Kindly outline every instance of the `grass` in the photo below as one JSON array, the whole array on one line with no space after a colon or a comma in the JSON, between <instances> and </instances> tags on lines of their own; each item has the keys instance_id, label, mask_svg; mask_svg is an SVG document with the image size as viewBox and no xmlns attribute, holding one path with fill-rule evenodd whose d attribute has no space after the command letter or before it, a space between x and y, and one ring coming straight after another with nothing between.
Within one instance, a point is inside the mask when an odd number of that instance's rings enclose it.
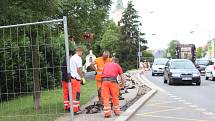
<instances>
[{"instance_id":1,"label":"grass","mask_svg":"<svg viewBox=\"0 0 215 121\"><path fill-rule=\"evenodd\" d=\"M33 110L32 106L33 104L33 100L31 95L27 96L20 97L16 99L6 102L4 102L0 103L0 121L52 121L58 117L64 114L65 112L63 109L63 98L62 89L54 89L56 90L43 91L41 95L41 109L37 112ZM96 91L96 86L95 81L88 81L87 85L82 86L81 93L81 105L85 104L86 103L93 97L97 94Z\"/></svg>"}]
</instances>

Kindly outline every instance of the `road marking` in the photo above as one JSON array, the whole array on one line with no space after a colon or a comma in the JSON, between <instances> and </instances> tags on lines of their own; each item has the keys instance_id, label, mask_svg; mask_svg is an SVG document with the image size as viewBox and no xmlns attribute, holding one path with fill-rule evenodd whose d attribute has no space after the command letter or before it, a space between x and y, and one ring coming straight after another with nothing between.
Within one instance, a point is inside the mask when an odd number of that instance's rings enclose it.
<instances>
[{"instance_id":1,"label":"road marking","mask_svg":"<svg viewBox=\"0 0 215 121\"><path fill-rule=\"evenodd\" d=\"M185 105L191 105L193 103L188 102L184 102Z\"/></svg>"},{"instance_id":2,"label":"road marking","mask_svg":"<svg viewBox=\"0 0 215 121\"><path fill-rule=\"evenodd\" d=\"M150 105L148 106L157 107L161 107L170 108L173 109L171 108L175 108L177 107L163 105Z\"/></svg>"},{"instance_id":3,"label":"road marking","mask_svg":"<svg viewBox=\"0 0 215 121\"><path fill-rule=\"evenodd\" d=\"M152 105L156 105L169 104L177 102L175 101L169 101L160 103L149 104Z\"/></svg>"},{"instance_id":4,"label":"road marking","mask_svg":"<svg viewBox=\"0 0 215 121\"><path fill-rule=\"evenodd\" d=\"M169 116L162 116L150 115L136 114L136 115L150 117L161 118L170 119L174 119L179 120L183 121L181 120L188 121L206 121L208 120L201 119L197 119L185 118L181 118Z\"/></svg>"},{"instance_id":5,"label":"road marking","mask_svg":"<svg viewBox=\"0 0 215 121\"><path fill-rule=\"evenodd\" d=\"M174 95L173 95L169 97L176 98L178 97Z\"/></svg>"},{"instance_id":6,"label":"road marking","mask_svg":"<svg viewBox=\"0 0 215 121\"><path fill-rule=\"evenodd\" d=\"M195 108L199 107L196 105L189 105L189 107Z\"/></svg>"},{"instance_id":7,"label":"road marking","mask_svg":"<svg viewBox=\"0 0 215 121\"><path fill-rule=\"evenodd\" d=\"M143 113L144 115L157 113L171 111L176 110L180 110L186 108L184 107L179 107L171 109L161 110L155 111Z\"/></svg>"},{"instance_id":8,"label":"road marking","mask_svg":"<svg viewBox=\"0 0 215 121\"><path fill-rule=\"evenodd\" d=\"M170 96L174 94L168 93L170 94L166 94Z\"/></svg>"},{"instance_id":9,"label":"road marking","mask_svg":"<svg viewBox=\"0 0 215 121\"><path fill-rule=\"evenodd\" d=\"M202 108L198 108L195 110L202 111L206 111L206 109Z\"/></svg>"},{"instance_id":10,"label":"road marking","mask_svg":"<svg viewBox=\"0 0 215 121\"><path fill-rule=\"evenodd\" d=\"M213 112L202 112L206 115L215 115Z\"/></svg>"},{"instance_id":11,"label":"road marking","mask_svg":"<svg viewBox=\"0 0 215 121\"><path fill-rule=\"evenodd\" d=\"M173 98L176 100L180 100L182 98Z\"/></svg>"},{"instance_id":12,"label":"road marking","mask_svg":"<svg viewBox=\"0 0 215 121\"><path fill-rule=\"evenodd\" d=\"M209 86L215 86L214 84L209 84Z\"/></svg>"},{"instance_id":13,"label":"road marking","mask_svg":"<svg viewBox=\"0 0 215 121\"><path fill-rule=\"evenodd\" d=\"M178 100L178 102L185 102L185 100Z\"/></svg>"}]
</instances>

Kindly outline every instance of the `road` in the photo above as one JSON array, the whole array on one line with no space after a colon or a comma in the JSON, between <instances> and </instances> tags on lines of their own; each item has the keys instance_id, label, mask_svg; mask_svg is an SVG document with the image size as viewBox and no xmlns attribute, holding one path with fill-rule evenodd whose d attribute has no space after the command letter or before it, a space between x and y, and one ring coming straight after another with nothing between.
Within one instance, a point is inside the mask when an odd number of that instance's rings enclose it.
<instances>
[{"instance_id":1,"label":"road","mask_svg":"<svg viewBox=\"0 0 215 121\"><path fill-rule=\"evenodd\" d=\"M215 121L215 81L211 81L207 80L204 79L204 76L201 77L202 82L201 86L189 85L176 85L170 86L166 84L163 83L163 76L151 76L151 72L146 72L142 78L144 79L153 85L158 89L158 93L153 96L144 106L142 106L130 120L133 121L143 121L141 120L150 121Z\"/></svg>"}]
</instances>

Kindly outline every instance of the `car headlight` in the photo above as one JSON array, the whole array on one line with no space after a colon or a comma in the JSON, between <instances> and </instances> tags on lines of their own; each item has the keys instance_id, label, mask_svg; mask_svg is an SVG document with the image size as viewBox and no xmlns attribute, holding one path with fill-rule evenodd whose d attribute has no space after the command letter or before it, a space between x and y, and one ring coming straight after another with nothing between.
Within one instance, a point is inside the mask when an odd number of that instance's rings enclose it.
<instances>
[{"instance_id":1,"label":"car headlight","mask_svg":"<svg viewBox=\"0 0 215 121\"><path fill-rule=\"evenodd\" d=\"M200 73L195 73L194 72L193 77L199 77L200 75Z\"/></svg>"},{"instance_id":2,"label":"car headlight","mask_svg":"<svg viewBox=\"0 0 215 121\"><path fill-rule=\"evenodd\" d=\"M180 77L182 75L175 73L174 74L173 72L172 77Z\"/></svg>"}]
</instances>

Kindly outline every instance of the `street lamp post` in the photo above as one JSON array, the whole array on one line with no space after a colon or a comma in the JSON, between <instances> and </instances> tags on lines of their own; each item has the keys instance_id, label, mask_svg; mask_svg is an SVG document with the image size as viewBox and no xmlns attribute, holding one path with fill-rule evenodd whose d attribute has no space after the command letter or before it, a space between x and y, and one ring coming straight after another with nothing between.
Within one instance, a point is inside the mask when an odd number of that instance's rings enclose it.
<instances>
[{"instance_id":1,"label":"street lamp post","mask_svg":"<svg viewBox=\"0 0 215 121\"><path fill-rule=\"evenodd\" d=\"M139 42L138 47L139 45L138 50L138 66L140 69L140 59L141 55L140 48L140 36L138 39L138 44Z\"/></svg>"}]
</instances>

